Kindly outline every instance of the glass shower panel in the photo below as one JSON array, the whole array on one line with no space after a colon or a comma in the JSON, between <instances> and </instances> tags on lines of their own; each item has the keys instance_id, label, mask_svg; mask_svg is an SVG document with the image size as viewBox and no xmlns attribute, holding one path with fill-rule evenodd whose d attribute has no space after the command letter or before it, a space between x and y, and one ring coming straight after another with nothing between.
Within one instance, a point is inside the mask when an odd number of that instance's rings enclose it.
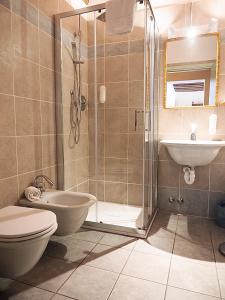
<instances>
[{"instance_id":1,"label":"glass shower panel","mask_svg":"<svg viewBox=\"0 0 225 300\"><path fill-rule=\"evenodd\" d=\"M86 9L82 9L80 13L72 12L62 14L60 24L61 46L56 79L60 78L57 93L57 115L62 114L62 119L57 117L57 140L59 189L91 193L97 197L97 203L89 209L85 226L134 234L144 234L156 206L157 150L157 96L155 92L157 87L156 60L156 31L154 18L147 0L142 3L138 3L135 15L133 31L129 34L115 35L107 35L105 26L106 12L104 5L99 5L91 12L91 7L87 7L88 12L83 13ZM107 94L104 100L104 90Z\"/></svg>"},{"instance_id":2,"label":"glass shower panel","mask_svg":"<svg viewBox=\"0 0 225 300\"><path fill-rule=\"evenodd\" d=\"M104 56L105 51L104 46L104 42L105 22L101 19L101 15L103 15L105 10L103 9L99 12L93 12L88 22L88 87L89 109L89 192L97 197L97 202L95 206L91 207L86 221L105 223L105 219L102 216L102 207L101 203L104 202L104 129L104 106L100 102L100 89L104 84L105 77Z\"/></svg>"},{"instance_id":3,"label":"glass shower panel","mask_svg":"<svg viewBox=\"0 0 225 300\"><path fill-rule=\"evenodd\" d=\"M147 3L146 15L145 22L146 20L145 33L145 139L144 180L144 193L143 224L146 229L149 222L155 211L157 202L157 158L158 154L157 149L158 141L157 130L157 119L158 109L157 102L158 104L157 97L158 77L157 73L158 53L158 49L157 30L155 21L153 17L152 11L149 4Z\"/></svg>"},{"instance_id":4,"label":"glass shower panel","mask_svg":"<svg viewBox=\"0 0 225 300\"><path fill-rule=\"evenodd\" d=\"M89 154L88 117L88 107L87 103L88 99L88 72L87 74L88 60L87 31L87 14L83 15L78 15L62 19L61 24L61 72L62 94L62 103L63 117L60 135L62 135L63 145L63 151L64 165L63 163L64 173L63 180L60 181L63 189L69 191L89 192Z\"/></svg>"}]
</instances>

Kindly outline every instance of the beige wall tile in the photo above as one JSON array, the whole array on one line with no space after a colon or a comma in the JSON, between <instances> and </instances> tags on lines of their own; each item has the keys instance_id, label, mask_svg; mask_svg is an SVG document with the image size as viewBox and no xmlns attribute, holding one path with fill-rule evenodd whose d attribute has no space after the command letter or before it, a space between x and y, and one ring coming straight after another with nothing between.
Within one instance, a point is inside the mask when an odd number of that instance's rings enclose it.
<instances>
[{"instance_id":1,"label":"beige wall tile","mask_svg":"<svg viewBox=\"0 0 225 300\"><path fill-rule=\"evenodd\" d=\"M18 137L17 140L17 146L18 166L18 172L19 174L32 171L37 170L42 168L42 140L40 136L26 136L22 137Z\"/></svg>"},{"instance_id":2,"label":"beige wall tile","mask_svg":"<svg viewBox=\"0 0 225 300\"><path fill-rule=\"evenodd\" d=\"M107 43L120 42L127 41L128 39L128 34L114 35L108 35L106 32L105 34L105 42Z\"/></svg>"},{"instance_id":3,"label":"beige wall tile","mask_svg":"<svg viewBox=\"0 0 225 300\"><path fill-rule=\"evenodd\" d=\"M80 138L79 143L75 145L75 151L76 155L75 158L85 158L89 156L89 138L88 134L83 134L83 132L80 136Z\"/></svg>"},{"instance_id":4,"label":"beige wall tile","mask_svg":"<svg viewBox=\"0 0 225 300\"><path fill-rule=\"evenodd\" d=\"M129 83L129 107L142 108L144 107L144 82L142 81L132 81L130 82Z\"/></svg>"},{"instance_id":5,"label":"beige wall tile","mask_svg":"<svg viewBox=\"0 0 225 300\"><path fill-rule=\"evenodd\" d=\"M132 159L128 159L128 183L142 184L143 182L143 160Z\"/></svg>"},{"instance_id":6,"label":"beige wall tile","mask_svg":"<svg viewBox=\"0 0 225 300\"><path fill-rule=\"evenodd\" d=\"M159 181L158 182L159 186L170 187L178 187L179 185L180 167L181 166L177 165L174 161L159 161L158 178Z\"/></svg>"},{"instance_id":7,"label":"beige wall tile","mask_svg":"<svg viewBox=\"0 0 225 300\"><path fill-rule=\"evenodd\" d=\"M104 81L104 75L105 71L104 66L104 59L100 58L98 58L97 61L97 71L96 69L97 75L97 82L99 83L103 83ZM95 73L95 68L94 61L95 60L91 59L89 60L88 61L88 82L93 83L94 83L95 79L94 75Z\"/></svg>"},{"instance_id":8,"label":"beige wall tile","mask_svg":"<svg viewBox=\"0 0 225 300\"><path fill-rule=\"evenodd\" d=\"M12 38L12 30L11 17L11 13L8 9L4 8L1 4L0 9L0 14L1 26L0 45L0 49L6 51L10 49L11 48Z\"/></svg>"},{"instance_id":9,"label":"beige wall tile","mask_svg":"<svg viewBox=\"0 0 225 300\"><path fill-rule=\"evenodd\" d=\"M111 133L113 134L106 134L105 139L105 156L108 157L127 158L128 136L127 134L115 134Z\"/></svg>"},{"instance_id":10,"label":"beige wall tile","mask_svg":"<svg viewBox=\"0 0 225 300\"><path fill-rule=\"evenodd\" d=\"M110 158L106 158L105 161L105 180L108 181L112 181L127 182L127 159Z\"/></svg>"},{"instance_id":11,"label":"beige wall tile","mask_svg":"<svg viewBox=\"0 0 225 300\"><path fill-rule=\"evenodd\" d=\"M12 137L0 137L0 179L8 177L15 176L17 173L17 169L16 150L16 138Z\"/></svg>"},{"instance_id":12,"label":"beige wall tile","mask_svg":"<svg viewBox=\"0 0 225 300\"><path fill-rule=\"evenodd\" d=\"M89 160L88 158L84 158L82 159L78 159L76 162L76 166L77 180L77 184L81 183L87 180L88 180L89 170Z\"/></svg>"},{"instance_id":13,"label":"beige wall tile","mask_svg":"<svg viewBox=\"0 0 225 300\"><path fill-rule=\"evenodd\" d=\"M55 165L56 165L56 136L54 135L45 135L47 136L42 136L42 141L43 149L42 147L43 155L43 168L49 167Z\"/></svg>"},{"instance_id":14,"label":"beige wall tile","mask_svg":"<svg viewBox=\"0 0 225 300\"><path fill-rule=\"evenodd\" d=\"M76 169L76 164L74 160L73 162L69 162L65 163L64 168L64 186L65 190L66 190L76 185L77 184Z\"/></svg>"},{"instance_id":15,"label":"beige wall tile","mask_svg":"<svg viewBox=\"0 0 225 300\"><path fill-rule=\"evenodd\" d=\"M15 101L16 121L16 133L18 136L29 135L37 135L41 134L41 105L40 101L31 100L27 99L21 98L16 97Z\"/></svg>"},{"instance_id":16,"label":"beige wall tile","mask_svg":"<svg viewBox=\"0 0 225 300\"><path fill-rule=\"evenodd\" d=\"M40 65L52 69L54 69L54 39L47 34L42 31L39 31L40 52Z\"/></svg>"},{"instance_id":17,"label":"beige wall tile","mask_svg":"<svg viewBox=\"0 0 225 300\"><path fill-rule=\"evenodd\" d=\"M224 164L212 164L210 167L210 190L213 191L218 191L225 192L225 188L224 181L225 171Z\"/></svg>"},{"instance_id":18,"label":"beige wall tile","mask_svg":"<svg viewBox=\"0 0 225 300\"><path fill-rule=\"evenodd\" d=\"M118 82L116 83L107 83L106 86L106 104L105 102L106 107L127 107L128 105L128 82Z\"/></svg>"},{"instance_id":19,"label":"beige wall tile","mask_svg":"<svg viewBox=\"0 0 225 300\"><path fill-rule=\"evenodd\" d=\"M57 14L58 12L58 1L54 0L49 0L47 1L43 0L39 0L38 5L39 5L39 9L45 14L50 17L54 15L52 14Z\"/></svg>"},{"instance_id":20,"label":"beige wall tile","mask_svg":"<svg viewBox=\"0 0 225 300\"><path fill-rule=\"evenodd\" d=\"M8 94L12 94L13 92L13 66L12 55L11 57L12 52L9 53L11 54L6 53L2 50L0 48L0 93Z\"/></svg>"},{"instance_id":21,"label":"beige wall tile","mask_svg":"<svg viewBox=\"0 0 225 300\"><path fill-rule=\"evenodd\" d=\"M39 69L38 65L32 63L19 57L16 57L15 61L14 72L14 87L15 95L18 96L35 99L40 99L40 88L39 73Z\"/></svg>"},{"instance_id":22,"label":"beige wall tile","mask_svg":"<svg viewBox=\"0 0 225 300\"><path fill-rule=\"evenodd\" d=\"M52 103L46 102L42 102L41 105L42 123L42 134L54 134L55 132L55 125L56 127L55 120L55 105Z\"/></svg>"},{"instance_id":23,"label":"beige wall tile","mask_svg":"<svg viewBox=\"0 0 225 300\"><path fill-rule=\"evenodd\" d=\"M105 132L108 133L124 133L128 132L128 109L126 108L111 108L105 110Z\"/></svg>"},{"instance_id":24,"label":"beige wall tile","mask_svg":"<svg viewBox=\"0 0 225 300\"><path fill-rule=\"evenodd\" d=\"M87 181L82 183L77 186L77 190L78 192L89 193L89 182L87 179Z\"/></svg>"},{"instance_id":25,"label":"beige wall tile","mask_svg":"<svg viewBox=\"0 0 225 300\"><path fill-rule=\"evenodd\" d=\"M125 204L127 200L127 184L123 183L113 182L105 182L105 201L110 202L119 203L123 203Z\"/></svg>"},{"instance_id":26,"label":"beige wall tile","mask_svg":"<svg viewBox=\"0 0 225 300\"><path fill-rule=\"evenodd\" d=\"M13 178L3 179L5 180L0 180L1 199L0 204L0 208L2 208L6 206L13 205L17 204L18 194L18 186L17 177L11 177Z\"/></svg>"},{"instance_id":27,"label":"beige wall tile","mask_svg":"<svg viewBox=\"0 0 225 300\"><path fill-rule=\"evenodd\" d=\"M130 133L129 136L128 154L128 158L131 159L135 158L136 159L143 159L143 154L144 138L143 134L137 133Z\"/></svg>"},{"instance_id":28,"label":"beige wall tile","mask_svg":"<svg viewBox=\"0 0 225 300\"><path fill-rule=\"evenodd\" d=\"M89 178L92 180L104 180L105 174L105 161L104 156L98 156L97 161L97 171L96 169L95 158L94 156L90 156L89 159Z\"/></svg>"},{"instance_id":29,"label":"beige wall tile","mask_svg":"<svg viewBox=\"0 0 225 300\"><path fill-rule=\"evenodd\" d=\"M44 68L41 67L40 72L40 78L41 100L51 101L55 101L55 82L54 71Z\"/></svg>"},{"instance_id":30,"label":"beige wall tile","mask_svg":"<svg viewBox=\"0 0 225 300\"><path fill-rule=\"evenodd\" d=\"M128 203L129 205L142 206L143 198L143 185L132 184L128 184Z\"/></svg>"},{"instance_id":31,"label":"beige wall tile","mask_svg":"<svg viewBox=\"0 0 225 300\"><path fill-rule=\"evenodd\" d=\"M0 95L0 108L1 106L0 113L0 136L14 136L15 134L15 123L14 104L14 98L10 96L4 95Z\"/></svg>"},{"instance_id":32,"label":"beige wall tile","mask_svg":"<svg viewBox=\"0 0 225 300\"><path fill-rule=\"evenodd\" d=\"M72 48L73 47L69 48L69 53L67 46L62 45L62 71L65 76L73 78L73 74L74 70L71 58ZM44 55L44 47L43 49L43 57Z\"/></svg>"},{"instance_id":33,"label":"beige wall tile","mask_svg":"<svg viewBox=\"0 0 225 300\"><path fill-rule=\"evenodd\" d=\"M104 190L104 181L99 181L89 180L89 193L90 193L96 196L99 201L105 201Z\"/></svg>"},{"instance_id":34,"label":"beige wall tile","mask_svg":"<svg viewBox=\"0 0 225 300\"><path fill-rule=\"evenodd\" d=\"M113 82L128 81L128 56L126 55L121 55L123 56L107 57L105 60L106 78L106 82Z\"/></svg>"},{"instance_id":35,"label":"beige wall tile","mask_svg":"<svg viewBox=\"0 0 225 300\"><path fill-rule=\"evenodd\" d=\"M17 15L13 14L12 23L13 40L13 44L15 51L16 55L20 56L24 58L32 60L34 62L38 63L39 61L39 45L38 32L38 28Z\"/></svg>"},{"instance_id":36,"label":"beige wall tile","mask_svg":"<svg viewBox=\"0 0 225 300\"><path fill-rule=\"evenodd\" d=\"M96 25L96 30L97 34L96 41L97 45L102 44L104 44L105 39L104 35L105 29L105 24L102 22L97 20ZM88 40L88 45L90 46L94 45L95 41L94 36L94 22L95 21L91 20L87 22L87 26ZM93 15L89 17L92 17L93 19Z\"/></svg>"},{"instance_id":37,"label":"beige wall tile","mask_svg":"<svg viewBox=\"0 0 225 300\"><path fill-rule=\"evenodd\" d=\"M137 80L143 80L144 78L144 55L141 53L136 53L134 54L130 54L129 57L129 79L130 81Z\"/></svg>"}]
</instances>

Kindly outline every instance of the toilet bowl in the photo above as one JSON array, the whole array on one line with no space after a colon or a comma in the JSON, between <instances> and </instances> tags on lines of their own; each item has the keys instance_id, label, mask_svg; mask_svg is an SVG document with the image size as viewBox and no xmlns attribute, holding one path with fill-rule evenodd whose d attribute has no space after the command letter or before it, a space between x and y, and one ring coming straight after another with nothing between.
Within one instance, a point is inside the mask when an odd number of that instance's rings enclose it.
<instances>
[{"instance_id":1,"label":"toilet bowl","mask_svg":"<svg viewBox=\"0 0 225 300\"><path fill-rule=\"evenodd\" d=\"M49 211L15 206L8 206L0 210L0 277L14 278L22 275L30 271L39 260L45 250L51 236L57 229L57 223L55 214Z\"/></svg>"}]
</instances>

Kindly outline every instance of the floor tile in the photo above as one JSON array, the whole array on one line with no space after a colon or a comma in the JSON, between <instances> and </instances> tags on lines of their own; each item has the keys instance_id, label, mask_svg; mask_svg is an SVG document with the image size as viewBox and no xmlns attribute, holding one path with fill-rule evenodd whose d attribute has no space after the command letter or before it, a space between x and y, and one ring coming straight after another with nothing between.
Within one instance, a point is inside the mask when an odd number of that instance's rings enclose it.
<instances>
[{"instance_id":1,"label":"floor tile","mask_svg":"<svg viewBox=\"0 0 225 300\"><path fill-rule=\"evenodd\" d=\"M54 240L50 242L55 246L45 254L52 257L53 257L62 259L78 263L82 262L83 260L90 252L95 246L97 244L86 241L78 240L73 237L74 236L71 236L67 237L54 237Z\"/></svg>"},{"instance_id":2,"label":"floor tile","mask_svg":"<svg viewBox=\"0 0 225 300\"><path fill-rule=\"evenodd\" d=\"M179 216L176 234L182 238L184 238L192 242L201 244L202 245L211 245L210 224L210 222L206 219L197 217L189 216Z\"/></svg>"},{"instance_id":3,"label":"floor tile","mask_svg":"<svg viewBox=\"0 0 225 300\"><path fill-rule=\"evenodd\" d=\"M174 239L161 238L156 236L150 236L146 239L139 239L136 244L134 248L135 251L157 255L161 256L165 256L170 257L172 254Z\"/></svg>"},{"instance_id":4,"label":"floor tile","mask_svg":"<svg viewBox=\"0 0 225 300\"><path fill-rule=\"evenodd\" d=\"M65 296L57 294L56 293L52 299L53 300L70 300L72 299Z\"/></svg>"},{"instance_id":5,"label":"floor tile","mask_svg":"<svg viewBox=\"0 0 225 300\"><path fill-rule=\"evenodd\" d=\"M104 235L104 233L103 232L87 229L81 228L77 233L73 234L74 238L80 240L88 241L90 242L97 243L101 240Z\"/></svg>"},{"instance_id":6,"label":"floor tile","mask_svg":"<svg viewBox=\"0 0 225 300\"><path fill-rule=\"evenodd\" d=\"M162 227L167 229L168 231L173 232L175 233L177 225L178 217L177 215L172 213L162 211L158 213L155 219L153 224L154 226L159 228Z\"/></svg>"},{"instance_id":7,"label":"floor tile","mask_svg":"<svg viewBox=\"0 0 225 300\"><path fill-rule=\"evenodd\" d=\"M127 250L132 250L134 247L137 239L132 237L129 237L121 235L113 234L109 233L105 233L105 234L101 240L100 239L99 244L102 244L117 247L122 247Z\"/></svg>"},{"instance_id":8,"label":"floor tile","mask_svg":"<svg viewBox=\"0 0 225 300\"><path fill-rule=\"evenodd\" d=\"M102 245L98 244L86 258L84 262L85 265L87 265L103 269L114 272L119 273L121 272L131 252L120 248L114 248L110 246Z\"/></svg>"},{"instance_id":9,"label":"floor tile","mask_svg":"<svg viewBox=\"0 0 225 300\"><path fill-rule=\"evenodd\" d=\"M172 214L163 212L160 212L156 217L151 228L149 233L149 237L153 237L164 238L174 239L175 237L176 230L177 226L177 222L178 218L177 215Z\"/></svg>"},{"instance_id":10,"label":"floor tile","mask_svg":"<svg viewBox=\"0 0 225 300\"><path fill-rule=\"evenodd\" d=\"M225 298L225 267L223 268L217 268L219 282L221 293L222 298Z\"/></svg>"},{"instance_id":11,"label":"floor tile","mask_svg":"<svg viewBox=\"0 0 225 300\"><path fill-rule=\"evenodd\" d=\"M14 300L31 300L29 299L36 300L47 300L51 299L54 294L48 291L44 291L44 290L26 285L12 280L6 279L0 279L0 299L3 300L9 300L7 299Z\"/></svg>"},{"instance_id":12,"label":"floor tile","mask_svg":"<svg viewBox=\"0 0 225 300\"><path fill-rule=\"evenodd\" d=\"M212 245L202 245L195 243L192 242L185 238L180 238L182 237L177 236L175 240L174 251L173 249L173 254L179 257L179 258L183 258L187 260L189 260L194 263L209 264L215 264L215 262L213 250Z\"/></svg>"},{"instance_id":13,"label":"floor tile","mask_svg":"<svg viewBox=\"0 0 225 300\"><path fill-rule=\"evenodd\" d=\"M163 300L164 298L166 286L156 283L136 278L123 275L121 275L115 286L111 295L108 300L119 300L117 299L126 300L142 300L146 299Z\"/></svg>"},{"instance_id":14,"label":"floor tile","mask_svg":"<svg viewBox=\"0 0 225 300\"><path fill-rule=\"evenodd\" d=\"M155 255L133 251L130 256L122 272L123 274L136 277L139 278L149 280L160 283L165 284L166 284L168 276L169 270L170 260L169 258Z\"/></svg>"},{"instance_id":15,"label":"floor tile","mask_svg":"<svg viewBox=\"0 0 225 300\"><path fill-rule=\"evenodd\" d=\"M221 243L225 242L225 229L220 227L215 224L213 224L212 227L212 233L211 231L212 236L212 240L215 256L217 267L221 267L224 268L225 264L225 256L222 255L218 250Z\"/></svg>"},{"instance_id":16,"label":"floor tile","mask_svg":"<svg viewBox=\"0 0 225 300\"><path fill-rule=\"evenodd\" d=\"M115 273L99 269L87 266L80 266L71 276L68 280L59 291L59 293L76 299L83 300L106 300L108 297L118 277L119 276Z\"/></svg>"},{"instance_id":17,"label":"floor tile","mask_svg":"<svg viewBox=\"0 0 225 300\"><path fill-rule=\"evenodd\" d=\"M166 296L165 300L202 300L220 300L217 298L206 295L201 294L193 292L180 289L168 286L167 289Z\"/></svg>"},{"instance_id":18,"label":"floor tile","mask_svg":"<svg viewBox=\"0 0 225 300\"><path fill-rule=\"evenodd\" d=\"M175 258L173 256L172 260L169 278L169 285L176 287L185 289L196 292L218 297L220 296L219 287L217 278L216 267L211 265L206 265L194 263L187 261L183 259Z\"/></svg>"},{"instance_id":19,"label":"floor tile","mask_svg":"<svg viewBox=\"0 0 225 300\"><path fill-rule=\"evenodd\" d=\"M51 258L51 257L44 256L34 268L29 272L23 276L18 279L21 282L29 284L45 289L49 291L56 292L70 275L74 271L77 266L77 264L71 262L67 262L60 259Z\"/></svg>"}]
</instances>

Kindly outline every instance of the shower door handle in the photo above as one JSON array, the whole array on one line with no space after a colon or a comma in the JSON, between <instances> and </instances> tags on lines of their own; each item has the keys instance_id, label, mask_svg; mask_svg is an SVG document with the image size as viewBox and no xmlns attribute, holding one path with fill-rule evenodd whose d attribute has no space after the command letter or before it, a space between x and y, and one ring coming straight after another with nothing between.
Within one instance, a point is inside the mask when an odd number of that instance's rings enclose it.
<instances>
[{"instance_id":1,"label":"shower door handle","mask_svg":"<svg viewBox=\"0 0 225 300\"><path fill-rule=\"evenodd\" d=\"M135 131L137 131L138 123L138 116L141 112L143 115L144 111L144 110L135 110Z\"/></svg>"}]
</instances>

